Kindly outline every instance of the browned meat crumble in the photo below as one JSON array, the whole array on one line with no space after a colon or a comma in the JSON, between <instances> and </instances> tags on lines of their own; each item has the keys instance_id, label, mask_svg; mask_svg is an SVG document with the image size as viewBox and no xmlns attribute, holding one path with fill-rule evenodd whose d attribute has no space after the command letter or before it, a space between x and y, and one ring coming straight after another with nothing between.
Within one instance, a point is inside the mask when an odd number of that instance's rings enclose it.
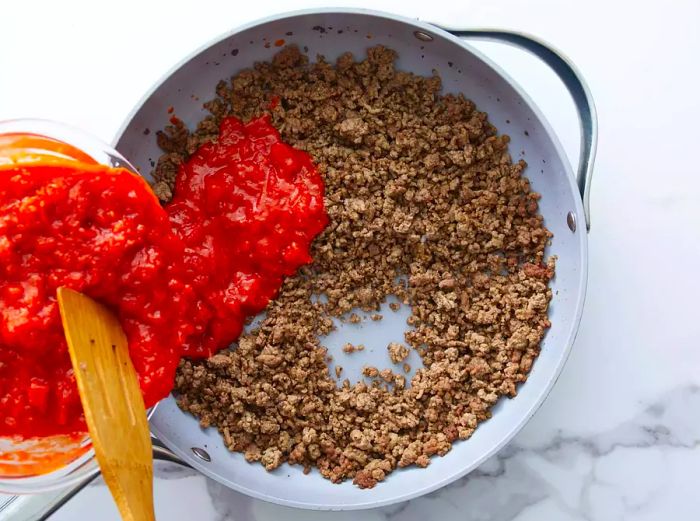
<instances>
[{"instance_id":1,"label":"browned meat crumble","mask_svg":"<svg viewBox=\"0 0 700 521\"><path fill-rule=\"evenodd\" d=\"M313 64L292 45L279 52L270 63L259 63L216 86L216 97L205 105L210 112L193 133L178 121L157 134L163 153L154 171L156 191L163 201L170 199L178 166L203 142L216 139L219 120L230 114L246 120L267 111L287 142L311 153L324 177L329 225L312 247L314 262L286 281L258 328L242 336L235 348L201 361L182 361L176 380L179 407L197 416L203 427L216 426L230 449L272 470L284 462L316 468L333 483L351 479L360 487L373 487L397 467L428 466L433 455L445 455L456 440L468 438L501 396L515 397L518 385L526 379L549 323L547 312L551 294L547 281L554 276L554 260L545 258L545 246L551 236L538 213L538 194L530 191L523 161L513 163L507 149L509 138L499 134L472 102L461 96L441 95L440 77L420 77L394 68L396 52L380 46L369 49L366 59L358 62L348 53L332 64L320 57ZM414 348L424 363L410 382L390 369L364 368L373 384L345 382L338 387L329 372L323 336L333 330L332 316L352 322L360 320L353 308L375 313L389 294L412 306L404 344L387 345L392 362L400 365ZM364 348L347 344L343 350L348 353ZM327 304L311 298L324 293ZM280 99L275 109L269 109L272 99Z\"/></svg>"}]
</instances>

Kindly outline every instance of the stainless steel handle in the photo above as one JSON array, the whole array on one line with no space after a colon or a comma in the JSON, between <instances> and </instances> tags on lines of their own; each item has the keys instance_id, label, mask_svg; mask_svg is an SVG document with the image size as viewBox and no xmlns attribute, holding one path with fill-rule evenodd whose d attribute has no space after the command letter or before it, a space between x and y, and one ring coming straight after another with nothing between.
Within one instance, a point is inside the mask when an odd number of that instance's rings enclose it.
<instances>
[{"instance_id":1,"label":"stainless steel handle","mask_svg":"<svg viewBox=\"0 0 700 521\"><path fill-rule=\"evenodd\" d=\"M563 54L547 43L532 36L516 32L497 30L486 30L475 29L471 30L454 29L437 26L458 37L484 39L509 44L527 51L538 57L555 72L566 87L574 102L578 114L581 136L580 157L576 176L576 180L582 199L587 229L590 229L590 189L597 146L598 132L598 123L596 109L590 90L581 74L572 62Z\"/></svg>"},{"instance_id":2,"label":"stainless steel handle","mask_svg":"<svg viewBox=\"0 0 700 521\"><path fill-rule=\"evenodd\" d=\"M0 519L11 521L42 521L46 520L69 500L97 477L100 472L96 471L78 483L66 488L38 494L14 496L6 503L0 506Z\"/></svg>"},{"instance_id":3,"label":"stainless steel handle","mask_svg":"<svg viewBox=\"0 0 700 521\"><path fill-rule=\"evenodd\" d=\"M166 461L172 463L178 464L189 468L193 468L189 464L182 460L177 456L169 449L156 437L152 436L153 456L155 460L162 461Z\"/></svg>"},{"instance_id":4,"label":"stainless steel handle","mask_svg":"<svg viewBox=\"0 0 700 521\"><path fill-rule=\"evenodd\" d=\"M42 521L46 520L99 475L99 470L95 470L95 472L80 482L67 488L35 495L18 496L8 499L7 503L0 504L0 519L5 519L13 521ZM171 462L189 467L189 465L181 460L157 439L152 437L154 460Z\"/></svg>"}]
</instances>

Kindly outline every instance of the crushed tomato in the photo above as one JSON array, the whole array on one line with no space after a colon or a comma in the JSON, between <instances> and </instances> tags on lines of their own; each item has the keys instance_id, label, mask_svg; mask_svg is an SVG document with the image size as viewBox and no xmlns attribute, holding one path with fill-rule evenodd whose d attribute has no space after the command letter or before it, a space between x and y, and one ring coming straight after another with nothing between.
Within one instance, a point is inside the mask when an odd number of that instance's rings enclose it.
<instances>
[{"instance_id":1,"label":"crushed tomato","mask_svg":"<svg viewBox=\"0 0 700 521\"><path fill-rule=\"evenodd\" d=\"M284 143L265 116L245 124L233 117L222 121L218 142L203 145L179 170L173 201L162 208L143 179L127 171L99 166L62 144L60 154L36 155L29 161L0 162L0 436L36 437L85 431L85 424L56 303L55 290L62 285L82 292L111 307L118 315L129 340L129 347L147 407L168 395L180 356L206 357L231 344L241 332L245 318L262 311L277 292L284 279L310 260L309 243L328 224L323 202L323 182L307 154ZM43 147L55 151L60 147L40 138Z\"/></svg>"},{"instance_id":2,"label":"crushed tomato","mask_svg":"<svg viewBox=\"0 0 700 521\"><path fill-rule=\"evenodd\" d=\"M323 202L323 182L307 154L282 142L278 133L266 116L245 124L230 116L222 121L217 143L204 144L178 172L174 198L166 207L175 232L185 244L185 255L182 263L189 279L202 297L202 313L214 313L210 318L197 317L196 323L208 324L208 328L190 336L183 344L183 354L192 357L208 356L227 345L240 334L244 318L260 312L277 293L284 277L293 274L298 267L311 261L309 247L312 240L328 224Z\"/></svg>"}]
</instances>

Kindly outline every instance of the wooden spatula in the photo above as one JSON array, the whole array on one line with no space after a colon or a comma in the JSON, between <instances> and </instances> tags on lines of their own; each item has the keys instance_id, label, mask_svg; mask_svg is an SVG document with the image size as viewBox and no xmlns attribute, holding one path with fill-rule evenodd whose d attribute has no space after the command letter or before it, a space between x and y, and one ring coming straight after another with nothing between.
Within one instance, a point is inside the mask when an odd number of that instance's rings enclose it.
<instances>
[{"instance_id":1,"label":"wooden spatula","mask_svg":"<svg viewBox=\"0 0 700 521\"><path fill-rule=\"evenodd\" d=\"M154 521L152 448L144 403L139 387L136 373L129 356L126 336L118 320L108 309L82 294L66 288L59 288L57 293L60 312L88 428L102 474L125 521Z\"/></svg>"}]
</instances>

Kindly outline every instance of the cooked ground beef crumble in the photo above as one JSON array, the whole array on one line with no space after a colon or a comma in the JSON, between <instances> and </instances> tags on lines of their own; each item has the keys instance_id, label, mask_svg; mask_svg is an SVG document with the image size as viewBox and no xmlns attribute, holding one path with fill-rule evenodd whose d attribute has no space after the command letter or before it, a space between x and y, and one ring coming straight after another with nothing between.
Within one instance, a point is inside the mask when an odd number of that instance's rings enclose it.
<instances>
[{"instance_id":1,"label":"cooked ground beef crumble","mask_svg":"<svg viewBox=\"0 0 700 521\"><path fill-rule=\"evenodd\" d=\"M156 193L166 202L171 196L178 165L203 143L217 138L218 122L229 114L247 120L267 111L286 142L311 153L324 177L329 225L312 246L313 263L287 280L259 326L241 337L235 348L201 361L182 360L176 380L178 406L199 418L202 427L218 427L228 448L272 470L284 462L318 468L322 475L336 483L351 478L358 487L373 487L397 467L428 466L431 455L445 455L456 440L468 438L501 396L515 397L518 383L525 381L549 323L547 313L555 260L545 258L545 247L551 235L538 212L538 194L530 191L523 160L513 164L507 150L508 136L500 135L473 103L462 96L442 95L439 76L421 77L394 69L396 52L381 46L370 48L364 61L356 62L350 53L342 55L334 65L319 57L313 65L295 46L286 47L273 58L216 85L217 97L206 104L209 114L192 133L178 120L156 136L164 152L154 171ZM390 294L412 307L404 343L386 346L394 363L401 365L411 349L418 351L424 365L410 381L389 369L365 368L373 384L345 382L339 387L329 373L323 339L333 328L332 316L355 322L354 308L374 313ZM363 347L348 345L344 349L348 354ZM312 296L326 295L323 304Z\"/></svg>"}]
</instances>

